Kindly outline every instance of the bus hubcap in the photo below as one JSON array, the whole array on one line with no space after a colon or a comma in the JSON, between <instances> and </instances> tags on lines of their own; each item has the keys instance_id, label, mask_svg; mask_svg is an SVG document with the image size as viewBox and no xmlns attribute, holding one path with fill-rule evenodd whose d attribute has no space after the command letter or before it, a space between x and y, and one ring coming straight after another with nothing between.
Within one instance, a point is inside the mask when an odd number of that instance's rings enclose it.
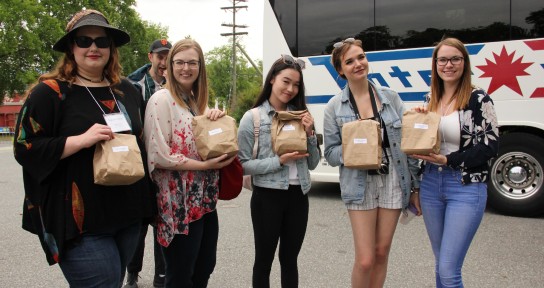
<instances>
[{"instance_id":1,"label":"bus hubcap","mask_svg":"<svg viewBox=\"0 0 544 288\"><path fill-rule=\"evenodd\" d=\"M543 173L542 166L531 155L521 152L511 152L500 156L494 163L492 169L492 183L498 192L505 197L513 199L523 199L531 197L540 190L543 184Z\"/></svg>"}]
</instances>

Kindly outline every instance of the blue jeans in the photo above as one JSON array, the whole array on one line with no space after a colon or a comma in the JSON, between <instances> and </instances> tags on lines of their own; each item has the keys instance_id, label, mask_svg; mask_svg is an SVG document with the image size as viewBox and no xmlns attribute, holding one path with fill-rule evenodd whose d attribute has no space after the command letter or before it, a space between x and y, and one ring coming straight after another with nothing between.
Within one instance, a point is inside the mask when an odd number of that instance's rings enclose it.
<instances>
[{"instance_id":1,"label":"blue jeans","mask_svg":"<svg viewBox=\"0 0 544 288\"><path fill-rule=\"evenodd\" d=\"M427 163L421 184L420 199L423 216L425 224L435 258L436 287L463 287L461 272L463 263L471 242L482 220L487 200L487 185L483 183L471 183L465 184L461 183L462 176L460 171L444 166L439 166Z\"/></svg>"},{"instance_id":2,"label":"blue jeans","mask_svg":"<svg viewBox=\"0 0 544 288\"><path fill-rule=\"evenodd\" d=\"M137 222L128 226L107 233L99 234L83 234L80 239L65 250L62 259L60 259L59 265L70 287L104 287L119 288L122 283L122 275L128 262L133 255L138 241L138 236L140 232L141 223Z\"/></svg>"}]
</instances>

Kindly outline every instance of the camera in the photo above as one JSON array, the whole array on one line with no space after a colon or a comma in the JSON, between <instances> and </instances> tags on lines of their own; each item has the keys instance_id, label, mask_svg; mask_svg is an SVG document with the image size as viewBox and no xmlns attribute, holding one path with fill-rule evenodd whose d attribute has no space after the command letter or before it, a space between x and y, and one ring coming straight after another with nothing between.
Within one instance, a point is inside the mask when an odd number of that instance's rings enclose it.
<instances>
[{"instance_id":1,"label":"camera","mask_svg":"<svg viewBox=\"0 0 544 288\"><path fill-rule=\"evenodd\" d=\"M389 174L389 163L381 163L379 169L368 170L368 175L385 175Z\"/></svg>"}]
</instances>

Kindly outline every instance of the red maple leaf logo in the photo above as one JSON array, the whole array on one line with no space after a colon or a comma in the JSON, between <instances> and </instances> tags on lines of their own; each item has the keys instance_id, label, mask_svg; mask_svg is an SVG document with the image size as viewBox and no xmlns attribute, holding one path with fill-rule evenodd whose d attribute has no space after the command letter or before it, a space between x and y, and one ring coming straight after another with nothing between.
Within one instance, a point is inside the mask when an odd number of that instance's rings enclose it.
<instances>
[{"instance_id":1,"label":"red maple leaf logo","mask_svg":"<svg viewBox=\"0 0 544 288\"><path fill-rule=\"evenodd\" d=\"M493 52L496 64L486 58L487 65L475 66L484 72L479 78L492 77L491 82L487 92L491 94L502 86L506 86L521 95L522 95L521 89L516 77L521 76L530 75L525 70L535 62L527 63L522 63L523 56L516 60L513 60L515 51L508 55L504 45L499 56Z\"/></svg>"}]
</instances>

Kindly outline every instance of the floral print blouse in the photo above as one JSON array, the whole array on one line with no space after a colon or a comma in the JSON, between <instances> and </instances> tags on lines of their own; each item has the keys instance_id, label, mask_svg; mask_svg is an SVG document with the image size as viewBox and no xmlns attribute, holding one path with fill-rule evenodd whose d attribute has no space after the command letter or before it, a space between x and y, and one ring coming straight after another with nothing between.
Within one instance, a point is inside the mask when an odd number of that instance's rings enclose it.
<instances>
[{"instance_id":1,"label":"floral print blouse","mask_svg":"<svg viewBox=\"0 0 544 288\"><path fill-rule=\"evenodd\" d=\"M498 152L498 145L499 135L497 118L493 102L490 96L483 90L479 88L474 88L467 107L459 111L459 118L461 129L461 134L460 149L447 155L447 165L453 168L462 170L462 183L481 182L487 182L489 171L488 160L496 156ZM428 95L426 100L430 100L430 95Z\"/></svg>"},{"instance_id":2,"label":"floral print blouse","mask_svg":"<svg viewBox=\"0 0 544 288\"><path fill-rule=\"evenodd\" d=\"M192 130L192 115L189 110L178 105L167 88L157 92L150 98L146 108L144 124L144 136L148 157L148 166L151 178L158 185L157 200L158 209L157 234L158 241L164 248L168 246L176 234L189 234L189 223L200 219L203 215L216 209L219 177L219 170L206 170L202 171L190 170L171 170L177 166L182 165L190 159L201 160L197 152Z\"/></svg>"}]
</instances>

